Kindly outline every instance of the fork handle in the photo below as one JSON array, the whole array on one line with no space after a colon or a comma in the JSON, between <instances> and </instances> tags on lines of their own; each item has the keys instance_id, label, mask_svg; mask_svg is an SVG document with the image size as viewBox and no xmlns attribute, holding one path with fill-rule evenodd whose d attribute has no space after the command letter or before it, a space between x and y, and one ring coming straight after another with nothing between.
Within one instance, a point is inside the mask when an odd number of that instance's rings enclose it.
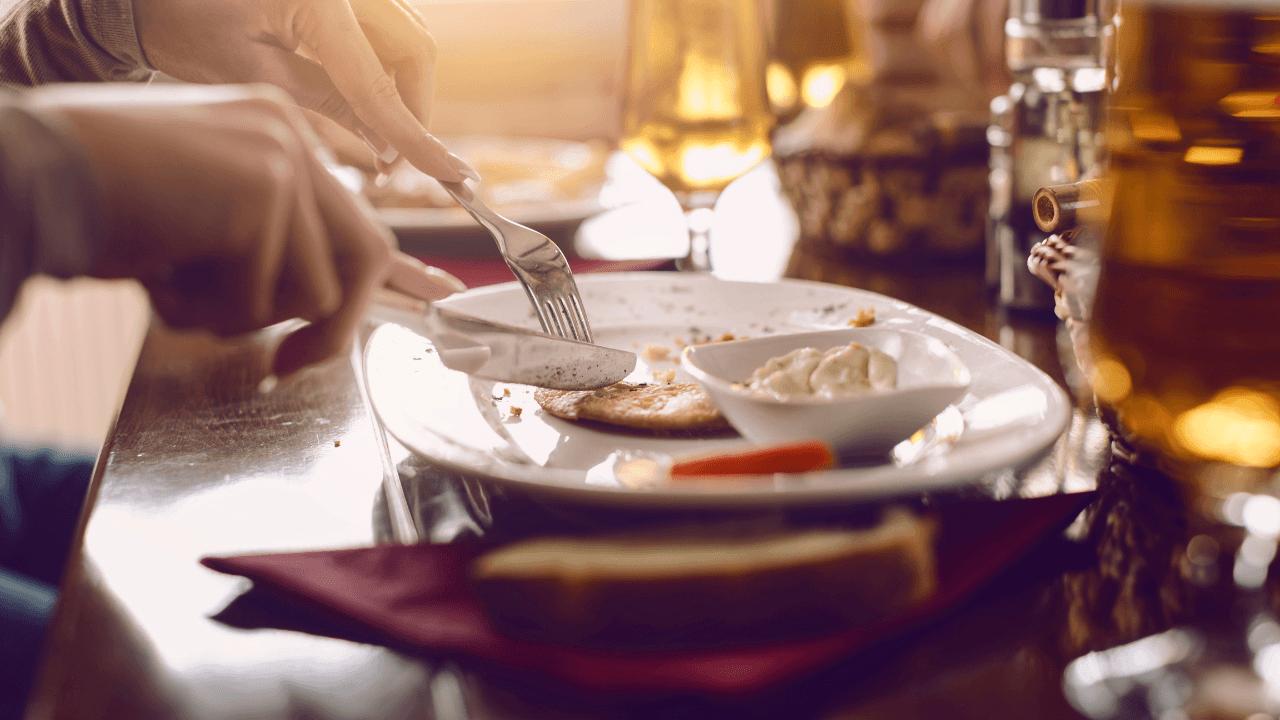
<instances>
[{"instance_id":1,"label":"fork handle","mask_svg":"<svg viewBox=\"0 0 1280 720\"><path fill-rule=\"evenodd\" d=\"M455 182L439 181L444 188L454 199L461 206L478 222L486 228L494 238L499 250L504 257L508 254L506 239L501 229L503 225L511 222L493 211L478 198L470 186L463 182Z\"/></svg>"}]
</instances>

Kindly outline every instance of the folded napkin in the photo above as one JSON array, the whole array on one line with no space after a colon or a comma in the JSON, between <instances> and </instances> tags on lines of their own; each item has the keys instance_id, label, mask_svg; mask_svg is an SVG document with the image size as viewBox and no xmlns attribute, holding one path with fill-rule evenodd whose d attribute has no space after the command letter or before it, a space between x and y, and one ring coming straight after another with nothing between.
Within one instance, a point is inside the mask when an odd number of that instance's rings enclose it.
<instances>
[{"instance_id":1,"label":"folded napkin","mask_svg":"<svg viewBox=\"0 0 1280 720\"><path fill-rule=\"evenodd\" d=\"M358 549L203 558L203 564L216 571L248 577L255 582L254 592L281 600L323 622L337 618L355 628L358 639L413 650L472 658L514 669L541 673L600 692L634 692L685 691L712 694L738 694L757 691L812 670L920 624L965 599L1045 537L1067 525L1094 496L1091 492L1024 500L955 503L936 510L941 526L937 558L938 586L931 599L894 617L819 637L755 645L672 651L617 652L519 640L499 634L484 614L467 571L479 548L469 545L387 545Z\"/></svg>"}]
</instances>

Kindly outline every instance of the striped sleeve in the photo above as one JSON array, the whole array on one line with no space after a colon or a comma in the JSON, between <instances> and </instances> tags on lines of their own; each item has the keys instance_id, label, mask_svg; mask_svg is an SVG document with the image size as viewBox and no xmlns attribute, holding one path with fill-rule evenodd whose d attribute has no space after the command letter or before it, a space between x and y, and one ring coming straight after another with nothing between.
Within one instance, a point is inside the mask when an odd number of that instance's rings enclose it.
<instances>
[{"instance_id":1,"label":"striped sleeve","mask_svg":"<svg viewBox=\"0 0 1280 720\"><path fill-rule=\"evenodd\" d=\"M147 64L137 36L131 0L0 0L0 85L11 87L27 87L54 82L137 81L148 79L154 72Z\"/></svg>"}]
</instances>

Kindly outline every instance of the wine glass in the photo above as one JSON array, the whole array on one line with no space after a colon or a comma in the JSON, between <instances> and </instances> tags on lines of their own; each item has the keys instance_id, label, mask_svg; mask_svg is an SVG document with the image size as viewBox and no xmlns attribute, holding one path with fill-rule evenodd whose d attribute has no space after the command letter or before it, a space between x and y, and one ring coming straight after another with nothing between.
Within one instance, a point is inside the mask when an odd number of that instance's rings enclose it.
<instances>
[{"instance_id":1,"label":"wine glass","mask_svg":"<svg viewBox=\"0 0 1280 720\"><path fill-rule=\"evenodd\" d=\"M774 120L765 89L766 35L759 0L631 0L630 45L624 91L622 149L674 193L684 211L690 239L688 254L676 264L680 270L710 272L709 238L715 202L725 187L771 154L770 135Z\"/></svg>"}]
</instances>

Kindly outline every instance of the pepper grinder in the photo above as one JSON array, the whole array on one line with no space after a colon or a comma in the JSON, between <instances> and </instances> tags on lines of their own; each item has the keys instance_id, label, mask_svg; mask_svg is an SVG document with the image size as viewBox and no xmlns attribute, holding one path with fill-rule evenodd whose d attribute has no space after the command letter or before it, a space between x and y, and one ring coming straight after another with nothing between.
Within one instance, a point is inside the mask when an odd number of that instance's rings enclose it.
<instances>
[{"instance_id":1,"label":"pepper grinder","mask_svg":"<svg viewBox=\"0 0 1280 720\"><path fill-rule=\"evenodd\" d=\"M1048 236L1035 225L1031 199L1041 187L1068 184L1096 176L1103 160L1102 117L1107 79L1103 53L1112 24L1100 22L1096 0L1014 0L1006 26L1006 59L1014 80L1007 94L992 101L992 120L988 135L991 151L991 202L988 241L987 282L996 288L1000 305L1011 310L1048 313L1053 307L1052 291L1026 269L1030 248Z\"/></svg>"}]
</instances>

